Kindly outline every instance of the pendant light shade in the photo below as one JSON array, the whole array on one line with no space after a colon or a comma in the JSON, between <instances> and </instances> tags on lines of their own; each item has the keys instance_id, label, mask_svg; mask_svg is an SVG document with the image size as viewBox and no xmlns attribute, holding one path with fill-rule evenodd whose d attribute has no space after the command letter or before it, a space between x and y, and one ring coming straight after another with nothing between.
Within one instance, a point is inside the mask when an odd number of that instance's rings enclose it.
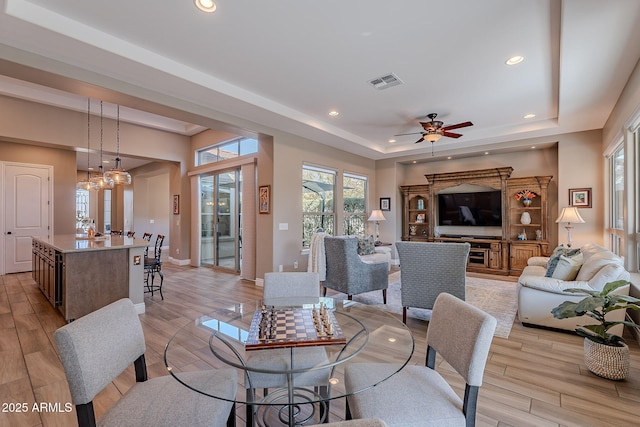
<instances>
[{"instance_id":1,"label":"pendant light shade","mask_svg":"<svg viewBox=\"0 0 640 427\"><path fill-rule=\"evenodd\" d=\"M126 184L131 184L131 176L121 165L121 160L119 154L120 136L119 104L117 107L117 152L115 162L115 167L104 173L104 179L107 181L112 181L115 185Z\"/></svg>"},{"instance_id":2,"label":"pendant light shade","mask_svg":"<svg viewBox=\"0 0 640 427\"><path fill-rule=\"evenodd\" d=\"M88 97L87 118L87 175L86 179L81 181L77 183L77 189L81 189L89 191L93 191L98 190L97 185L91 180L90 171L90 124L90 105L91 101Z\"/></svg>"},{"instance_id":3,"label":"pendant light shade","mask_svg":"<svg viewBox=\"0 0 640 427\"><path fill-rule=\"evenodd\" d=\"M91 177L91 181L100 189L110 189L114 187L114 182L106 179L105 176L102 164L103 162L103 101L100 101L100 163L98 169L98 173Z\"/></svg>"}]
</instances>

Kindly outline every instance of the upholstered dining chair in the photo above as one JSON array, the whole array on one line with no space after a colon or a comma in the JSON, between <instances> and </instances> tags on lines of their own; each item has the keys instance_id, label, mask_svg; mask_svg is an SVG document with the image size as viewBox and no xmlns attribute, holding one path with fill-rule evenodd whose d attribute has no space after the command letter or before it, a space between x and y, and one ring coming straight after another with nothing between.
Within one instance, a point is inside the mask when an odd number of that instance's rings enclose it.
<instances>
[{"instance_id":1,"label":"upholstered dining chair","mask_svg":"<svg viewBox=\"0 0 640 427\"><path fill-rule=\"evenodd\" d=\"M318 272L273 272L264 274L263 301L265 305L284 306L292 305L296 306L309 303L317 303L320 295L320 284ZM291 368L292 358L292 350L288 348L251 351L247 356L247 364L269 370L285 370ZM248 400L252 400L256 389L264 389L265 394L272 388L282 388L287 386L287 374L274 374L251 371L247 371L245 386ZM321 394L326 395L328 390L329 369L314 369L306 372L294 373L293 378L294 387L313 387ZM326 350L321 346L295 348L295 368L300 369L329 364ZM255 409L252 405L247 405L247 425L252 425ZM321 418L325 412L321 412Z\"/></svg>"},{"instance_id":2,"label":"upholstered dining chair","mask_svg":"<svg viewBox=\"0 0 640 427\"><path fill-rule=\"evenodd\" d=\"M383 301L386 305L386 291L388 287L388 262L370 263L363 262L358 255L358 238L346 236L325 236L324 241L326 260L326 278L323 283L325 296L327 288L347 294L349 300L354 295L367 292L381 290L383 295Z\"/></svg>"},{"instance_id":3,"label":"upholstered dining chair","mask_svg":"<svg viewBox=\"0 0 640 427\"><path fill-rule=\"evenodd\" d=\"M141 324L134 304L128 299L121 299L59 328L53 335L64 369L71 394L72 402L76 407L79 427L96 426L93 402L95 396L133 363L135 370L136 382L108 411L100 420L100 425L122 427L195 425L218 427L235 425L235 407L233 402L237 389L237 374L235 369L221 369L184 373L193 381L213 384L229 401L215 399L190 390L170 375L148 379L145 358L145 340Z\"/></svg>"},{"instance_id":4,"label":"upholstered dining chair","mask_svg":"<svg viewBox=\"0 0 640 427\"><path fill-rule=\"evenodd\" d=\"M149 293L153 296L155 291L159 291L162 300L164 299L162 291L164 276L162 270L162 264L161 257L162 247L165 236L158 233L154 247L154 256L152 257L145 256L144 263L144 273L145 293ZM155 278L156 272L160 277L160 283L155 285Z\"/></svg>"},{"instance_id":5,"label":"upholstered dining chair","mask_svg":"<svg viewBox=\"0 0 640 427\"><path fill-rule=\"evenodd\" d=\"M496 324L496 319L479 309L447 293L441 293L436 300L427 332L427 349L426 366L411 365L405 367L393 376L370 389L347 397L347 418L381 418L390 426L474 426L479 388L482 384L484 371ZM345 386L347 390L359 390L369 384L369 377L380 365L375 363L359 363L347 366L345 372ZM456 393L435 369L437 352L466 382L464 398L460 399Z\"/></svg>"},{"instance_id":6,"label":"upholstered dining chair","mask_svg":"<svg viewBox=\"0 0 640 427\"><path fill-rule=\"evenodd\" d=\"M428 242L418 242L400 241L395 243L399 258L401 281L401 303L403 307L403 322L406 323L407 309L412 308L432 309L436 299L441 292L446 292L465 300L466 265L470 248L470 243Z\"/></svg>"}]
</instances>

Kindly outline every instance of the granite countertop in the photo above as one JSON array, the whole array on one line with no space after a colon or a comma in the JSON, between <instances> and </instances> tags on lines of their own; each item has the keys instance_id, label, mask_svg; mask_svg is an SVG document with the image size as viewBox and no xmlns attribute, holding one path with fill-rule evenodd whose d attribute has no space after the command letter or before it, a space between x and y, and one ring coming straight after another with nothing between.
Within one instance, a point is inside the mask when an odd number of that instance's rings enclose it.
<instances>
[{"instance_id":1,"label":"granite countertop","mask_svg":"<svg viewBox=\"0 0 640 427\"><path fill-rule=\"evenodd\" d=\"M149 246L149 242L141 238L131 238L120 236L107 236L90 239L85 235L80 234L56 235L48 239L33 238L33 240L44 243L51 246L56 250L63 253L78 252L85 251L118 249L140 247L145 247Z\"/></svg>"}]
</instances>

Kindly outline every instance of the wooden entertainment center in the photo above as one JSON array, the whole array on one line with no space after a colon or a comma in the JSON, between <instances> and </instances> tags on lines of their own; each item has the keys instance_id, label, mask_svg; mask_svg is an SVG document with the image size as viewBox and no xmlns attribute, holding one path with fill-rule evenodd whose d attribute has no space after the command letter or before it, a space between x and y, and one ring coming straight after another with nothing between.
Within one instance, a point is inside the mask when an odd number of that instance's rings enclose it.
<instances>
[{"instance_id":1,"label":"wooden entertainment center","mask_svg":"<svg viewBox=\"0 0 640 427\"><path fill-rule=\"evenodd\" d=\"M547 192L552 176L539 176L516 178L510 178L513 167L504 167L480 170L426 175L427 185L417 185L401 186L400 190L403 197L402 240L412 241L469 242L471 246L468 263L468 271L506 275L519 275L530 257L548 254L549 224L547 202ZM465 227L465 233L445 233L446 227L438 226L438 194L455 192L456 188L473 189L477 191L499 190L501 194L501 226L493 227L497 231L492 235L484 233L474 236L474 227ZM533 193L534 197L525 205L519 194L527 191Z\"/></svg>"}]
</instances>

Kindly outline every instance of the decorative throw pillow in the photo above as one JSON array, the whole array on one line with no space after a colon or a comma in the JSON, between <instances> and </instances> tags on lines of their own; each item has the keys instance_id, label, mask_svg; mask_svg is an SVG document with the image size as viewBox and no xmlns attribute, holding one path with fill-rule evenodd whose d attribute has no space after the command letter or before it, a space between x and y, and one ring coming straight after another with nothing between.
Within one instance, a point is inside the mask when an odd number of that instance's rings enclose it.
<instances>
[{"instance_id":1,"label":"decorative throw pillow","mask_svg":"<svg viewBox=\"0 0 640 427\"><path fill-rule=\"evenodd\" d=\"M553 278L566 281L574 281L583 263L583 255L580 253L576 254L576 255L569 257L561 255L552 275L552 279Z\"/></svg>"},{"instance_id":2,"label":"decorative throw pillow","mask_svg":"<svg viewBox=\"0 0 640 427\"><path fill-rule=\"evenodd\" d=\"M374 237L371 235L365 238L358 238L358 255L367 255L374 254L375 250Z\"/></svg>"},{"instance_id":3,"label":"decorative throw pillow","mask_svg":"<svg viewBox=\"0 0 640 427\"><path fill-rule=\"evenodd\" d=\"M570 257L580 253L580 249L578 248L575 249L567 248L563 246L558 246L554 251L550 258L549 262L547 264L546 268L547 268L546 272L545 277L553 277L554 270L555 270L560 259L560 256Z\"/></svg>"}]
</instances>

